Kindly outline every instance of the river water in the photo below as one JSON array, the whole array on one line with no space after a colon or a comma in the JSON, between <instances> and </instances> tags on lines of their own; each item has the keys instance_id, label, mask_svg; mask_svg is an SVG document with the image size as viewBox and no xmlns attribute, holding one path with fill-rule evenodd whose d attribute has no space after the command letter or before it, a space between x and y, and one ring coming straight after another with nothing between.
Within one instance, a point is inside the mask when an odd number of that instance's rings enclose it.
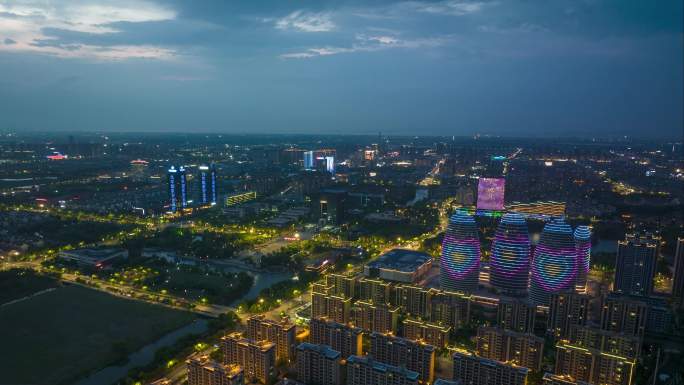
<instances>
[{"instance_id":1,"label":"river water","mask_svg":"<svg viewBox=\"0 0 684 385\"><path fill-rule=\"evenodd\" d=\"M109 366L75 383L75 385L104 385L114 383L127 375L130 369L146 365L152 362L156 351L161 348L171 346L182 337L193 334L199 334L205 332L208 328L208 321L203 319L197 319L189 324L165 335L156 341L147 345L136 352L129 355L127 363L121 366Z\"/></svg>"},{"instance_id":2,"label":"river water","mask_svg":"<svg viewBox=\"0 0 684 385\"><path fill-rule=\"evenodd\" d=\"M129 355L127 363L121 366L109 366L75 383L75 385L102 385L114 383L127 375L130 369L146 365L153 361L155 352L160 348L170 346L183 337L192 334L199 334L207 330L208 326L208 321L201 319L197 319L191 323L172 332L165 335L156 341L149 344L137 351ZM247 273L253 276L254 280L253 286L244 297L234 302L236 304L243 300L256 298L262 290L271 286L276 283L291 279L294 274L287 272L252 272L248 271ZM244 271L237 267L226 266L221 268L227 272L235 272Z\"/></svg>"}]
</instances>

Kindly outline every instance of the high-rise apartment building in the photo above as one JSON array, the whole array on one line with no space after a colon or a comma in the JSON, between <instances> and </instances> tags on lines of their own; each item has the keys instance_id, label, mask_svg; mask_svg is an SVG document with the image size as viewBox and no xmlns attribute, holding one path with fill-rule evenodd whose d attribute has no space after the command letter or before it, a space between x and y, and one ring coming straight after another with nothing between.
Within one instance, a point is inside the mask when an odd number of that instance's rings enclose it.
<instances>
[{"instance_id":1,"label":"high-rise apartment building","mask_svg":"<svg viewBox=\"0 0 684 385\"><path fill-rule=\"evenodd\" d=\"M504 329L515 331L521 333L532 333L534 329L536 314L536 306L531 301L523 299L500 298L497 307L497 325Z\"/></svg>"},{"instance_id":2,"label":"high-rise apartment building","mask_svg":"<svg viewBox=\"0 0 684 385\"><path fill-rule=\"evenodd\" d=\"M243 369L238 365L232 364L221 364L212 360L206 356L192 356L186 362L188 381L188 385L244 385Z\"/></svg>"},{"instance_id":3,"label":"high-rise apartment building","mask_svg":"<svg viewBox=\"0 0 684 385\"><path fill-rule=\"evenodd\" d=\"M389 334L373 333L371 335L370 355L376 360L383 363L395 366L403 366L410 370L418 373L420 381L424 383L432 383L434 379L435 363L435 348L431 345L425 343L421 341L414 341L398 337Z\"/></svg>"},{"instance_id":4,"label":"high-rise apartment building","mask_svg":"<svg viewBox=\"0 0 684 385\"><path fill-rule=\"evenodd\" d=\"M431 295L429 305L429 313L422 318L428 319L431 323L444 326L454 330L461 328L470 322L470 312L472 299L472 295L454 292L440 291Z\"/></svg>"},{"instance_id":5,"label":"high-rise apartment building","mask_svg":"<svg viewBox=\"0 0 684 385\"><path fill-rule=\"evenodd\" d=\"M370 302L362 301L357 301L352 308L352 319L355 326L371 332L390 333L397 333L397 324L399 316L399 308L384 304L380 304L376 305Z\"/></svg>"},{"instance_id":6,"label":"high-rise apartment building","mask_svg":"<svg viewBox=\"0 0 684 385\"><path fill-rule=\"evenodd\" d=\"M310 329L310 342L316 344L329 345L332 349L340 352L343 360L352 355L362 355L362 329L338 323L325 318L312 318L309 325Z\"/></svg>"},{"instance_id":7,"label":"high-rise apartment building","mask_svg":"<svg viewBox=\"0 0 684 385\"><path fill-rule=\"evenodd\" d=\"M600 323L601 329L609 331L642 337L645 332L647 324L648 306L646 302L627 296L623 296L611 294L606 297L603 301L601 309L601 316Z\"/></svg>"},{"instance_id":8,"label":"high-rise apartment building","mask_svg":"<svg viewBox=\"0 0 684 385\"><path fill-rule=\"evenodd\" d=\"M549 309L547 321L547 332L557 338L567 338L569 332L571 327L577 325L582 326L587 324L588 318L589 296L569 291L567 292L551 294L549 302Z\"/></svg>"},{"instance_id":9,"label":"high-rise apartment building","mask_svg":"<svg viewBox=\"0 0 684 385\"><path fill-rule=\"evenodd\" d=\"M616 263L614 291L619 293L637 295L643 295L647 296L651 294L653 290L653 285L660 243L660 237L647 234L629 234L624 241L618 242L618 249Z\"/></svg>"},{"instance_id":10,"label":"high-rise apartment building","mask_svg":"<svg viewBox=\"0 0 684 385\"><path fill-rule=\"evenodd\" d=\"M280 362L291 362L294 358L294 351L296 343L296 326L287 319L279 321L268 320L262 315L254 315L247 320L246 337L253 340L258 341L266 340L275 344L276 352L276 360Z\"/></svg>"},{"instance_id":11,"label":"high-rise apartment building","mask_svg":"<svg viewBox=\"0 0 684 385\"><path fill-rule=\"evenodd\" d=\"M641 348L641 339L637 336L603 330L596 327L584 326L573 326L568 337L568 341L573 345L590 349L594 349L611 354L632 359L638 358Z\"/></svg>"},{"instance_id":12,"label":"high-rise apartment building","mask_svg":"<svg viewBox=\"0 0 684 385\"><path fill-rule=\"evenodd\" d=\"M408 339L416 341L422 340L423 341L438 348L446 347L451 330L451 328L447 326L439 325L428 322L408 318L404 320L403 325L404 331L403 336Z\"/></svg>"},{"instance_id":13,"label":"high-rise apartment building","mask_svg":"<svg viewBox=\"0 0 684 385\"><path fill-rule=\"evenodd\" d=\"M379 362L368 356L359 356L353 355L347 361L347 385L417 385L419 380L419 374L402 367L393 366Z\"/></svg>"},{"instance_id":14,"label":"high-rise apartment building","mask_svg":"<svg viewBox=\"0 0 684 385\"><path fill-rule=\"evenodd\" d=\"M556 355L555 374L560 375L567 376L577 382L582 381L592 384L609 385L631 385L633 382L634 368L637 360L612 354L595 349L578 346L562 340L556 347Z\"/></svg>"},{"instance_id":15,"label":"high-rise apartment building","mask_svg":"<svg viewBox=\"0 0 684 385\"><path fill-rule=\"evenodd\" d=\"M529 370L527 368L480 357L470 352L459 350L453 354L453 379L459 381L463 384L472 385L525 385L527 381L527 377Z\"/></svg>"},{"instance_id":16,"label":"high-rise apartment building","mask_svg":"<svg viewBox=\"0 0 684 385\"><path fill-rule=\"evenodd\" d=\"M267 384L274 375L274 368L276 363L275 356L275 344L265 341L256 341L244 338L242 334L235 332L221 338L220 347L222 354L222 359L224 364L236 364L241 366L244 371L245 378L249 380L257 380L262 383Z\"/></svg>"},{"instance_id":17,"label":"high-rise apartment building","mask_svg":"<svg viewBox=\"0 0 684 385\"><path fill-rule=\"evenodd\" d=\"M319 345L308 343L300 343L296 349L296 364L297 380L305 385L343 385L342 379L341 354L326 345Z\"/></svg>"},{"instance_id":18,"label":"high-rise apartment building","mask_svg":"<svg viewBox=\"0 0 684 385\"><path fill-rule=\"evenodd\" d=\"M541 370L543 355L544 339L536 336L531 333L520 333L496 327L479 327L477 334L477 355L481 357L495 360L503 362L509 362L537 371Z\"/></svg>"}]
</instances>

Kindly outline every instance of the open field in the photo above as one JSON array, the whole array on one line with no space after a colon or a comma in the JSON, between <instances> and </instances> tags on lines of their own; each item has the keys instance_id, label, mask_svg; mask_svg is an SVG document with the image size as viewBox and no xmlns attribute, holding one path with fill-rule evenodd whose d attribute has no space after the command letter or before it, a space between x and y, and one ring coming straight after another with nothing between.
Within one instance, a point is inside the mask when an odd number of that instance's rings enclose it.
<instances>
[{"instance_id":1,"label":"open field","mask_svg":"<svg viewBox=\"0 0 684 385\"><path fill-rule=\"evenodd\" d=\"M23 297L28 296L43 290L58 286L58 282L56 279L36 274L33 270L23 269L11 269L13 270L0 271L0 305Z\"/></svg>"},{"instance_id":2,"label":"open field","mask_svg":"<svg viewBox=\"0 0 684 385\"><path fill-rule=\"evenodd\" d=\"M159 337L192 321L193 314L144 303L119 298L97 291L77 286L65 286L53 291L0 309L0 358L0 371L3 375L3 382L20 384L65 384L86 373L96 370L122 358Z\"/></svg>"}]
</instances>

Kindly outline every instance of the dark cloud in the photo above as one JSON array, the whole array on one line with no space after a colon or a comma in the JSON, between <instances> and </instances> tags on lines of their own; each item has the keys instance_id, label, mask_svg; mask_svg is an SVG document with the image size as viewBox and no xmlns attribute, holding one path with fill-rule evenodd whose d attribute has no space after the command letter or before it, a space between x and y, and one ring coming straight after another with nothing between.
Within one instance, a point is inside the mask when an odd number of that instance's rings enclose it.
<instances>
[{"instance_id":1,"label":"dark cloud","mask_svg":"<svg viewBox=\"0 0 684 385\"><path fill-rule=\"evenodd\" d=\"M682 0L562 0L546 2L517 0L361 1L305 0L294 3L273 0L240 2L219 0L195 2L179 1L162 3L172 14L152 7L156 14L142 20L132 16L118 21L83 26L68 22L40 24L32 40L23 45L33 51L0 50L0 81L11 82L19 76L33 85L0 90L0 113L19 128L47 128L154 129L234 131L301 131L465 134L473 133L551 135L574 133L592 135L676 136L682 133L682 92ZM27 20L11 13L0 16L38 23L38 18ZM46 114L26 114L33 105ZM86 73L75 82L67 81L75 73ZM4 41L7 46L19 38L11 35ZM32 70L40 76L26 76Z\"/></svg>"},{"instance_id":2,"label":"dark cloud","mask_svg":"<svg viewBox=\"0 0 684 385\"><path fill-rule=\"evenodd\" d=\"M4 44L9 45L15 44L18 43L14 40L9 38L5 38L4 40Z\"/></svg>"}]
</instances>

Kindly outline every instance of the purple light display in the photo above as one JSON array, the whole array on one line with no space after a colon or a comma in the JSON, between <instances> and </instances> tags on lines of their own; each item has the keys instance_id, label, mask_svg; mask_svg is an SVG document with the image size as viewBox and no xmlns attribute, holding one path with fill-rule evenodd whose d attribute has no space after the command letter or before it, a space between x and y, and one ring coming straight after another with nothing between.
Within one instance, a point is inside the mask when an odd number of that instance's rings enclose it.
<instances>
[{"instance_id":1,"label":"purple light display","mask_svg":"<svg viewBox=\"0 0 684 385\"><path fill-rule=\"evenodd\" d=\"M587 277L590 267L591 241L591 232L588 226L578 226L575 230L574 235L576 252L577 254L577 269L576 290L580 292L586 291L586 287Z\"/></svg>"},{"instance_id":2,"label":"purple light display","mask_svg":"<svg viewBox=\"0 0 684 385\"><path fill-rule=\"evenodd\" d=\"M574 288L577 271L577 256L572 228L562 220L557 220L546 224L543 229L539 243L536 247L532 264L532 276L530 288L530 299L538 305L548 306L550 294L557 293Z\"/></svg>"},{"instance_id":3,"label":"purple light display","mask_svg":"<svg viewBox=\"0 0 684 385\"><path fill-rule=\"evenodd\" d=\"M477 209L488 210L504 210L504 199L505 179L501 178L480 178L478 184Z\"/></svg>"},{"instance_id":4,"label":"purple light display","mask_svg":"<svg viewBox=\"0 0 684 385\"><path fill-rule=\"evenodd\" d=\"M440 284L443 290L461 291L470 292L477 288L479 277L480 255L480 245L477 226L474 217L464 212L457 212L450 219L442 245L442 253L440 261Z\"/></svg>"},{"instance_id":5,"label":"purple light display","mask_svg":"<svg viewBox=\"0 0 684 385\"><path fill-rule=\"evenodd\" d=\"M511 295L526 295L528 286L530 255L530 243L526 221L520 214L509 213L504 215L497 229L492 248L490 283L499 290Z\"/></svg>"}]
</instances>

